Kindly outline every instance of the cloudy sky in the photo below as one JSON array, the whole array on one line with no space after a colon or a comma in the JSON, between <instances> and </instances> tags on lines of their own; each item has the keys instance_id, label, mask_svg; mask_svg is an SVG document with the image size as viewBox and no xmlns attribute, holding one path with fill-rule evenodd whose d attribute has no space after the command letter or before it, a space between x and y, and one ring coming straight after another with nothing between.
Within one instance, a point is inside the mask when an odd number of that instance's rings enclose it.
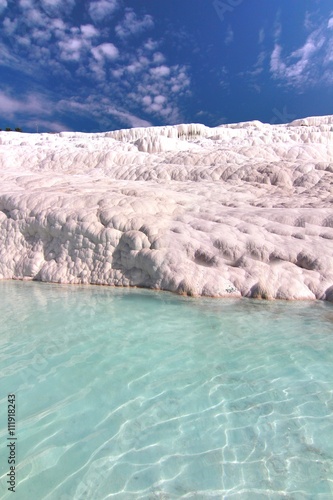
<instances>
[{"instance_id":1,"label":"cloudy sky","mask_svg":"<svg viewBox=\"0 0 333 500\"><path fill-rule=\"evenodd\" d=\"M215 126L219 124L256 119L272 123L284 123L301 116L333 114L333 0L0 0L0 128L20 127L25 131L54 131L67 130L100 131L131 127L194 122Z\"/></svg>"}]
</instances>

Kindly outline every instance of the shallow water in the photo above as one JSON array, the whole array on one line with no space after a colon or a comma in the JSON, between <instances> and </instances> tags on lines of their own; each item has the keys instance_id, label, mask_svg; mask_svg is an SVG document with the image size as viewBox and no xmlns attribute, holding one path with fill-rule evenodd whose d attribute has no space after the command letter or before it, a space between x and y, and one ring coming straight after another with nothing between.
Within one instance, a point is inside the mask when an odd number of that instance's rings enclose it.
<instances>
[{"instance_id":1,"label":"shallow water","mask_svg":"<svg viewBox=\"0 0 333 500\"><path fill-rule=\"evenodd\" d=\"M8 470L6 445L7 393L15 393L17 402L17 432L16 499L52 500L155 499L328 499L333 498L333 306L322 302L265 302L250 300L191 299L151 291L58 285L0 281L0 380L1 448L0 452L1 498L11 498L6 483Z\"/></svg>"}]
</instances>

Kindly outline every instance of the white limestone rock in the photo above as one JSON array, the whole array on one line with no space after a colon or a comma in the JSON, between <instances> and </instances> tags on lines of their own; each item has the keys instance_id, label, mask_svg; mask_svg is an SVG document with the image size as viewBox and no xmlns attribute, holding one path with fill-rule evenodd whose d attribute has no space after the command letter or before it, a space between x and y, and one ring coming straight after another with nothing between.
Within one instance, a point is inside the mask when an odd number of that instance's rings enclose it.
<instances>
[{"instance_id":1,"label":"white limestone rock","mask_svg":"<svg viewBox=\"0 0 333 500\"><path fill-rule=\"evenodd\" d=\"M298 119L287 125L270 125L255 121L210 128L200 124L142 128L95 134L64 132L57 134L24 134L13 132L0 132L0 279L31 279L63 283L89 283L122 286L150 287L184 294L223 297L245 296L272 299L321 299L333 301L333 116Z\"/></svg>"}]
</instances>

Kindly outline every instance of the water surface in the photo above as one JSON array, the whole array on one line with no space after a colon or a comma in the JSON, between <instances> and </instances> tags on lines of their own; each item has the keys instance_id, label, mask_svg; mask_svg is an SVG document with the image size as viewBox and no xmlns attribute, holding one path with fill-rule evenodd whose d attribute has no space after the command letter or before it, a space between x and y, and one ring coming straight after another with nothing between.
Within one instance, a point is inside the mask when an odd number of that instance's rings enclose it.
<instances>
[{"instance_id":1,"label":"water surface","mask_svg":"<svg viewBox=\"0 0 333 500\"><path fill-rule=\"evenodd\" d=\"M0 325L1 448L0 452L1 498L14 498L7 490L6 409L8 393L15 393L17 401L17 482L15 499L53 500L152 499L329 499L333 497L333 306L322 302L271 302L248 300L192 299L152 291L59 285L12 281L0 283Z\"/></svg>"}]
</instances>

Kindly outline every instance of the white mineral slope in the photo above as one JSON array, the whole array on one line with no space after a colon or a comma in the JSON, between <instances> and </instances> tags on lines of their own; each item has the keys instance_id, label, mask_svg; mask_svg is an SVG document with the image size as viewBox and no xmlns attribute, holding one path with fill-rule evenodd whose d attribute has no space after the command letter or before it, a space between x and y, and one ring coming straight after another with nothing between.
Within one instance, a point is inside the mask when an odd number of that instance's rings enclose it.
<instances>
[{"instance_id":1,"label":"white mineral slope","mask_svg":"<svg viewBox=\"0 0 333 500\"><path fill-rule=\"evenodd\" d=\"M218 296L244 296L289 299L333 299L333 116L297 120L287 125L269 125L256 121L210 128L197 124L124 130L97 134L70 133L42 134L0 133L0 279L31 279L52 282L146 287L193 295Z\"/></svg>"}]
</instances>

